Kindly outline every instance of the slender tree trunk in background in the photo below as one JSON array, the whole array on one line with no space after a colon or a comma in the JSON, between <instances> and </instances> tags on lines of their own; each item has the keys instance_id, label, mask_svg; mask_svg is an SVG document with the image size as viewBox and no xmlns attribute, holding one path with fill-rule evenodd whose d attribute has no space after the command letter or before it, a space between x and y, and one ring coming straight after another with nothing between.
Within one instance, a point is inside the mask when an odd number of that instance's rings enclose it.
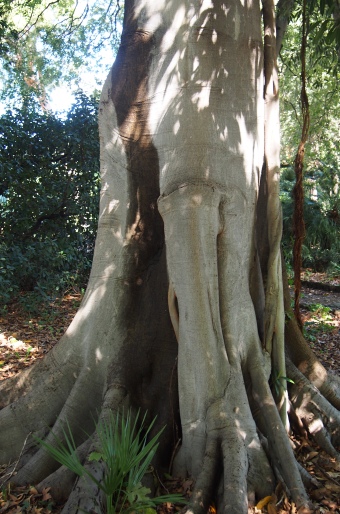
<instances>
[{"instance_id":1,"label":"slender tree trunk in background","mask_svg":"<svg viewBox=\"0 0 340 514\"><path fill-rule=\"evenodd\" d=\"M303 326L300 309L301 281L302 257L302 246L305 235L304 208L304 202L303 173L305 147L308 137L310 120L309 111L309 105L306 87L306 59L307 37L307 5L306 0L303 0L303 7L302 31L301 46L301 96L302 126L301 137L294 163L296 181L293 191L294 202L293 223L294 243L293 252L294 274L294 313L300 328Z\"/></svg>"},{"instance_id":2,"label":"slender tree trunk in background","mask_svg":"<svg viewBox=\"0 0 340 514\"><path fill-rule=\"evenodd\" d=\"M0 442L2 462L16 461L24 445L15 481L52 485L54 498L70 495L63 512L94 509L97 492L80 478L74 488L74 478L32 443L32 432L54 443L48 429L63 438L63 428L68 421L84 461L94 442L83 440L84 429L90 434L95 420L123 407L148 411L148 420L158 414L156 429L167 424L154 465L160 471L167 468L175 446L180 448L174 459L173 473L194 478L195 486L187 512L206 512L214 499L218 512L243 514L253 502L273 492L277 478L284 481L295 503L308 511L309 503L287 435L289 409L302 419L306 426L311 422L316 437L323 433L329 449L336 451L327 437L328 432L338 443L339 409L338 381L329 379L326 372L296 337L296 326L286 323L280 253L281 217L278 195L279 156L278 96L275 55L275 23L273 2L265 1L262 21L259 2L241 4L236 1L126 0L122 40L116 61L103 88L99 112L102 183L99 225L91 277L83 303L64 337L43 362L14 379L4 382L1 389ZM289 370L297 377L289 403L285 387L284 339L289 350ZM276 380L281 392L274 400L268 383ZM313 390L313 402L305 401Z\"/></svg>"}]
</instances>

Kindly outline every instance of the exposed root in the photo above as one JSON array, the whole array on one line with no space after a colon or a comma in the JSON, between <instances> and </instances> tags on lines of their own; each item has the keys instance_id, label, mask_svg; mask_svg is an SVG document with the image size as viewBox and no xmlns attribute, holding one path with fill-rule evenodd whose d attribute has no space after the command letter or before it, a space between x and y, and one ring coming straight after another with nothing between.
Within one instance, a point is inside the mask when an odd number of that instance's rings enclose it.
<instances>
[{"instance_id":1,"label":"exposed root","mask_svg":"<svg viewBox=\"0 0 340 514\"><path fill-rule=\"evenodd\" d=\"M253 395L259 406L262 413L262 418L266 421L262 425L266 439L267 437L269 451L273 459L275 464L283 478L295 503L300 506L309 506L309 501L302 482L300 474L296 465L296 460L291 447L285 428L282 423L267 382L263 377L261 380L261 374L254 369L252 372L252 387Z\"/></svg>"},{"instance_id":2,"label":"exposed root","mask_svg":"<svg viewBox=\"0 0 340 514\"><path fill-rule=\"evenodd\" d=\"M36 451L14 477L10 477L12 482L19 484L28 483L36 483L42 479L37 487L40 491L46 487L51 487L53 491L53 498L58 501L67 501L63 510L66 513L73 513L82 509L88 512L95 511L100 511L99 504L100 492L97 485L92 482L85 476L80 478L73 472L57 463L42 447ZM64 429L67 433L69 427L75 440L83 439L89 425L94 426L94 416L90 414L84 404L84 412L77 408L75 419L72 415L72 408L74 399L71 395L60 414L50 433L44 440L54 447L57 438L63 440ZM105 396L101 412L100 419L105 419L111 411L116 412L121 408L129 408L128 397L124 388L111 386ZM96 436L85 440L77 449L77 455L85 467L100 481L103 476L103 466L99 463L95 463L87 461L88 454L98 449L98 442Z\"/></svg>"},{"instance_id":3,"label":"exposed root","mask_svg":"<svg viewBox=\"0 0 340 514\"><path fill-rule=\"evenodd\" d=\"M271 494L274 487L274 480L271 468L257 436L255 424L250 428L251 423L249 419L249 408L245 402L240 402L239 406L235 406L228 396L222 400L214 402L207 412L207 435L204 456L201 467L201 471L198 475L188 511L197 514L206 512L213 498L216 500L217 489L216 485L222 476L222 489L223 493L218 500L218 508L219 512L238 513L247 513L249 498L260 498ZM235 496L235 491L239 492Z\"/></svg>"},{"instance_id":4,"label":"exposed root","mask_svg":"<svg viewBox=\"0 0 340 514\"><path fill-rule=\"evenodd\" d=\"M52 380L53 374L57 372L58 367L54 358L53 351L45 355L44 359L38 362L32 367L27 368L17 375L1 382L0 387L1 392L0 399L0 409L2 409L8 405L15 402L32 391L32 395L37 395L41 391L46 391L47 388L53 388ZM63 384L59 383L59 393L59 395L63 388ZM58 388L55 382L55 389L58 389ZM61 376L57 378L61 381Z\"/></svg>"},{"instance_id":5,"label":"exposed root","mask_svg":"<svg viewBox=\"0 0 340 514\"><path fill-rule=\"evenodd\" d=\"M18 444L22 445L29 432L40 437L52 426L54 432L47 436L47 441L52 445L55 437L63 440L63 432L68 424L77 442L84 438L84 432L91 433L93 429L96 408L101 399L101 390L96 388L95 380L85 403L83 400L83 392L87 389L86 385L91 379L91 374L85 369L76 380L73 376L68 379L60 372L51 376L47 376L39 388L29 393L19 401L3 409L1 413L2 430L0 439L5 442L6 434L9 444L3 447L2 457L5 462L11 461L17 454ZM39 482L48 474L52 473L56 468L56 462L41 449L36 452L36 441L31 437L25 450L31 450L35 453L21 468L15 478L16 483ZM62 383L57 385L57 381Z\"/></svg>"},{"instance_id":6,"label":"exposed root","mask_svg":"<svg viewBox=\"0 0 340 514\"><path fill-rule=\"evenodd\" d=\"M73 514L77 512L104 512L104 504L101 493L97 485L85 475L77 480L62 511L62 514ZM99 482L103 479L104 470L102 465L86 462L85 466Z\"/></svg>"},{"instance_id":7,"label":"exposed root","mask_svg":"<svg viewBox=\"0 0 340 514\"><path fill-rule=\"evenodd\" d=\"M27 393L31 386L30 376L33 368L29 367L21 371L21 373L7 379L1 382L0 388L1 392L0 399L0 409L2 409L11 403L16 401L25 394ZM35 363L36 369L40 366L43 367L43 361Z\"/></svg>"},{"instance_id":8,"label":"exposed root","mask_svg":"<svg viewBox=\"0 0 340 514\"><path fill-rule=\"evenodd\" d=\"M287 358L287 368L289 375L294 381L294 385L290 387L290 396L295 414L300 420L303 425L314 438L321 448L331 455L339 459L340 455L335 448L340 443L340 412L332 406L313 384L311 384L301 372Z\"/></svg>"},{"instance_id":9,"label":"exposed root","mask_svg":"<svg viewBox=\"0 0 340 514\"><path fill-rule=\"evenodd\" d=\"M286 273L283 274L284 296L284 308L286 313L285 336L285 346L287 355L293 364L320 392L324 397L335 409L340 410L340 377L330 374L319 361L314 353L304 338L299 328L290 305L290 295Z\"/></svg>"},{"instance_id":10,"label":"exposed root","mask_svg":"<svg viewBox=\"0 0 340 514\"><path fill-rule=\"evenodd\" d=\"M340 410L340 378L335 375L331 375L328 371L326 380L322 383L320 387L320 391L325 398L337 409Z\"/></svg>"},{"instance_id":11,"label":"exposed root","mask_svg":"<svg viewBox=\"0 0 340 514\"><path fill-rule=\"evenodd\" d=\"M45 439L45 442L53 446L55 443L55 439L64 440L64 431L67 431L68 425L76 442L81 441L86 433L91 433L94 425L94 419L86 408L80 409L78 420L83 420L80 426L76 420L71 418L72 410L66 406L59 416L51 431ZM58 464L51 455L42 448L37 451L19 471L15 478L15 482L19 484L31 482L38 483L58 468ZM85 414L89 414L87 420Z\"/></svg>"},{"instance_id":12,"label":"exposed root","mask_svg":"<svg viewBox=\"0 0 340 514\"><path fill-rule=\"evenodd\" d=\"M275 489L272 468L275 470L276 478L286 484L290 495L298 506L309 512L311 505L305 492L303 483L317 485L311 476L297 465L288 437L281 421L269 388L254 386L253 393L266 421L266 439L264 443L268 454L269 461L258 436L256 427L252 420L246 396L240 398L240 387L236 388L239 393L237 400L233 393L234 387L227 388L225 398L212 403L207 412L205 449L201 467L187 513L204 514L213 500L218 502L218 511L238 514L248 512L249 502L271 495ZM221 476L223 477L223 495L217 500L216 484ZM232 372L231 382L238 382L243 373ZM257 373L256 384L260 381Z\"/></svg>"},{"instance_id":13,"label":"exposed root","mask_svg":"<svg viewBox=\"0 0 340 514\"><path fill-rule=\"evenodd\" d=\"M303 482L306 488L310 489L310 488L314 487L318 488L321 487L321 483L314 477L298 462L297 461L298 468Z\"/></svg>"},{"instance_id":14,"label":"exposed root","mask_svg":"<svg viewBox=\"0 0 340 514\"><path fill-rule=\"evenodd\" d=\"M47 487L51 487L53 494L53 499L58 502L63 502L67 500L72 492L75 482L78 477L75 473L64 466L60 466L56 471L42 480L37 486L37 490L41 491ZM92 443L91 439L87 439L83 444L78 447L77 451L77 455L81 463L84 463L90 449Z\"/></svg>"}]
</instances>

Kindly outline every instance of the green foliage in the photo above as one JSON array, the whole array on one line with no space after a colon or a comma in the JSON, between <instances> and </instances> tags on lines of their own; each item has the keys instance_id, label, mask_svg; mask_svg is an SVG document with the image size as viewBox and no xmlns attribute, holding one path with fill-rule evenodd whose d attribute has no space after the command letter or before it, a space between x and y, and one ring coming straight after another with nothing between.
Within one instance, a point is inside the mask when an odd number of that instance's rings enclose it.
<instances>
[{"instance_id":1,"label":"green foliage","mask_svg":"<svg viewBox=\"0 0 340 514\"><path fill-rule=\"evenodd\" d=\"M320 162L320 167L316 169L309 169L304 181L305 188L304 214L306 229L306 234L302 250L303 266L312 268L318 271L331 270L339 265L340 249L340 235L339 231L340 223L339 209L340 203L340 191L338 187L338 177L335 166L322 166ZM295 181L294 171L291 167L283 168L281 179L281 198L283 210L283 237L282 241L285 258L287 262L291 262L293 241L292 222L293 203L292 192Z\"/></svg>"},{"instance_id":2,"label":"green foliage","mask_svg":"<svg viewBox=\"0 0 340 514\"><path fill-rule=\"evenodd\" d=\"M324 320L331 320L333 316L330 316L331 308L323 305L321 304L310 304L308 308L308 310L314 313L315 315Z\"/></svg>"},{"instance_id":3,"label":"green foliage","mask_svg":"<svg viewBox=\"0 0 340 514\"><path fill-rule=\"evenodd\" d=\"M74 0L60 0L56 1L42 0L0 0L0 85L0 99L8 105L16 105L34 101L44 109L48 108L48 96L52 89L64 82L72 85L72 91L78 83L81 74L87 73L95 77L99 70L107 66L104 54L115 56L123 11L120 0L100 1L85 3Z\"/></svg>"},{"instance_id":4,"label":"green foliage","mask_svg":"<svg viewBox=\"0 0 340 514\"><path fill-rule=\"evenodd\" d=\"M134 421L129 410L126 416L114 415L111 410L107 420L101 420L96 427L96 433L98 440L98 451L92 452L89 456L89 461L104 465L104 473L103 480L99 481L89 469L89 467L81 463L78 457L76 446L70 427L64 433L64 442L55 437L55 444L53 445L39 439L37 440L55 460L80 476L87 476L90 481L94 482L105 495L106 503L106 512L110 514L116 513L143 512L151 510L155 512L156 505L166 502L183 503L183 498L177 494L172 494L161 496L151 499L149 495L151 491L142 485L142 479L150 468L152 460L158 448L158 442L163 429L150 439L151 432L155 419L151 423L147 429L145 426L146 414L140 422L138 413Z\"/></svg>"},{"instance_id":5,"label":"green foliage","mask_svg":"<svg viewBox=\"0 0 340 514\"><path fill-rule=\"evenodd\" d=\"M286 391L287 387L286 383L288 382L293 384L294 382L293 380L287 377L282 375L282 373L278 371L274 368L272 371L271 377L270 381L272 389L275 391L276 396L280 395L282 391Z\"/></svg>"},{"instance_id":6,"label":"green foliage","mask_svg":"<svg viewBox=\"0 0 340 514\"><path fill-rule=\"evenodd\" d=\"M309 8L307 61L307 90L310 108L310 130L306 147L304 171L304 187L305 195L304 212L306 228L306 237L302 251L303 265L319 271L330 271L338 266L340 245L339 230L340 218L339 211L340 201L339 192L340 178L339 174L340 156L338 149L339 130L338 123L338 114L340 107L339 71L338 62L338 39L332 36L339 26L334 17L336 8L335 0L313 0L307 4ZM291 261L293 241L292 224L292 191L295 182L294 161L301 133L302 117L300 102L300 85L301 3L296 3L280 58L281 130L282 149L281 158L283 165L281 180L281 195L284 219L283 244L286 260Z\"/></svg>"},{"instance_id":7,"label":"green foliage","mask_svg":"<svg viewBox=\"0 0 340 514\"><path fill-rule=\"evenodd\" d=\"M328 333L333 331L335 327L332 323L333 317L331 313L332 309L329 307L319 303L314 304L309 304L308 309L312 314L308 321L305 322L303 328L303 334L306 339L311 343L315 343L320 337Z\"/></svg>"},{"instance_id":8,"label":"green foliage","mask_svg":"<svg viewBox=\"0 0 340 514\"><path fill-rule=\"evenodd\" d=\"M338 170L340 163L340 158L338 150L338 114L340 107L338 54L335 44L327 48L320 43L315 43L315 34L312 30L308 35L307 62L306 68L307 74L307 90L310 108L310 128L305 157L306 168L319 168L319 162L323 166L331 166ZM300 52L301 20L293 19L288 28L286 43L280 53L279 61L280 77L282 156L283 163L291 165L294 160L301 133L302 116L300 106ZM320 13L315 13L310 23L320 21Z\"/></svg>"},{"instance_id":9,"label":"green foliage","mask_svg":"<svg viewBox=\"0 0 340 514\"><path fill-rule=\"evenodd\" d=\"M307 340L311 343L315 343L319 337L323 335L331 332L334 330L334 326L323 321L318 321L320 320L316 317L310 321L305 322L303 329L303 334L306 340Z\"/></svg>"},{"instance_id":10,"label":"green foliage","mask_svg":"<svg viewBox=\"0 0 340 514\"><path fill-rule=\"evenodd\" d=\"M308 3L309 11L313 17L310 27L311 32L313 32L314 40L314 44L316 45L320 43L324 46L330 46L335 43L339 46L340 42L339 5L338 0L310 0ZM315 20L316 14L318 19Z\"/></svg>"},{"instance_id":11,"label":"green foliage","mask_svg":"<svg viewBox=\"0 0 340 514\"><path fill-rule=\"evenodd\" d=\"M9 41L13 42L17 41L18 35L17 31L11 23L9 17L11 9L12 0L0 0L0 56L5 55L9 50Z\"/></svg>"},{"instance_id":12,"label":"green foliage","mask_svg":"<svg viewBox=\"0 0 340 514\"><path fill-rule=\"evenodd\" d=\"M20 291L29 291L41 299L47 299L74 285L85 286L89 275L97 226L99 185L99 146L96 115L97 101L79 93L75 103L65 119L60 119L50 114L40 114L35 111L20 110L8 112L0 118L0 215L2 219L0 253L0 303L7 303Z\"/></svg>"}]
</instances>

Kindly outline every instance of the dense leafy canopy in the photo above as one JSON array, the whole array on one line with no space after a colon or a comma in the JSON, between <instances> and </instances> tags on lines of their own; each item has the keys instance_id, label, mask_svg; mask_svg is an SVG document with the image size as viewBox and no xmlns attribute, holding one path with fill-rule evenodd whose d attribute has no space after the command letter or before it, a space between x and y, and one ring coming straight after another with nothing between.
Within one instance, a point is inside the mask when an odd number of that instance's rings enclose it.
<instances>
[{"instance_id":1,"label":"dense leafy canopy","mask_svg":"<svg viewBox=\"0 0 340 514\"><path fill-rule=\"evenodd\" d=\"M20 290L33 291L47 295L74 283L85 285L88 278L97 224L99 176L99 145L96 115L97 101L79 93L75 104L65 119L60 119L50 113L39 113L25 110L9 111L0 118L0 215L2 219L0 257L2 264L0 268L0 289L2 293L2 301L7 301Z\"/></svg>"},{"instance_id":2,"label":"dense leafy canopy","mask_svg":"<svg viewBox=\"0 0 340 514\"><path fill-rule=\"evenodd\" d=\"M30 310L40 301L63 291L72 285L85 286L91 265L98 213L99 161L99 145L97 125L97 97L107 66L113 62L122 16L122 6L117 0L93 2L70 0L0 0L0 94L3 114L0 119L0 215L2 219L0 251L0 302L2 306L24 291L20 298ZM73 106L68 113L57 115L51 111L50 94L59 84L66 84L75 98ZM92 78L86 93L73 93L86 76ZM99 68L102 74L96 79Z\"/></svg>"}]
</instances>

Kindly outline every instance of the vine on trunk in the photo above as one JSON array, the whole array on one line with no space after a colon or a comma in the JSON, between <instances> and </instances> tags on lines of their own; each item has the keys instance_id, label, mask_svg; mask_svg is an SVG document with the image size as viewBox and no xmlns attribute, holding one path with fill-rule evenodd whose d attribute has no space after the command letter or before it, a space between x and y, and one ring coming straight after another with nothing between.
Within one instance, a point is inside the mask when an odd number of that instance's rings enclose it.
<instances>
[{"instance_id":1,"label":"vine on trunk","mask_svg":"<svg viewBox=\"0 0 340 514\"><path fill-rule=\"evenodd\" d=\"M294 276L294 313L301 330L302 322L300 310L301 278L302 256L302 246L305 235L305 228L303 208L304 202L303 179L303 173L305 146L308 137L310 121L309 106L308 97L306 89L306 68L307 24L307 17L306 0L303 0L303 7L302 33L301 52L301 92L302 128L301 137L294 163L296 181L293 192L294 201L293 224L294 239L293 254Z\"/></svg>"}]
</instances>

